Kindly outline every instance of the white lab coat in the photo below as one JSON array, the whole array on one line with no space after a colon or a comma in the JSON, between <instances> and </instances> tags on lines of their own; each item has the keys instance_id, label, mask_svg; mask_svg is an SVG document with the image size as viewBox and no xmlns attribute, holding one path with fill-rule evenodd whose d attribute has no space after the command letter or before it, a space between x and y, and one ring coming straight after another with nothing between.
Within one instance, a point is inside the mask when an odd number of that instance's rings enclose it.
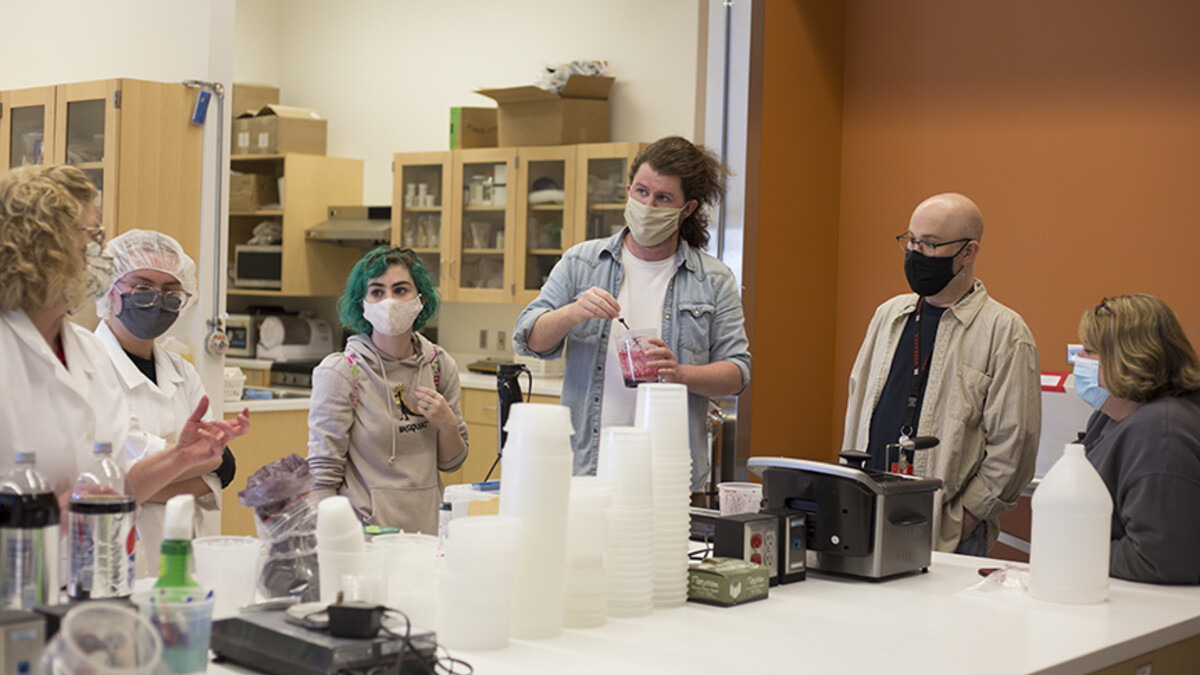
<instances>
[{"instance_id":1,"label":"white lab coat","mask_svg":"<svg viewBox=\"0 0 1200 675\"><path fill-rule=\"evenodd\" d=\"M77 475L93 459L93 440L111 440L115 449L124 446L132 423L129 406L103 343L83 328L65 319L62 330L62 341L67 367L63 366L25 311L0 311L0 353L3 357L3 366L0 370L0 472L6 472L15 465L15 452L18 448L37 452L37 467L59 494L69 491ZM119 451L113 456L124 465Z\"/></svg>"},{"instance_id":2,"label":"white lab coat","mask_svg":"<svg viewBox=\"0 0 1200 675\"><path fill-rule=\"evenodd\" d=\"M102 321L95 332L107 350L139 427L129 435L126 447L127 460L132 464L175 443L179 432L205 393L200 377L194 367L180 356L155 345L154 354L157 384L149 380L129 358L106 322ZM135 562L136 578L157 577L165 513L165 504L144 502L140 509L137 522L138 534ZM221 483L214 472L201 477L211 492L196 499L194 530L195 538L220 534ZM212 420L211 407L203 419Z\"/></svg>"}]
</instances>

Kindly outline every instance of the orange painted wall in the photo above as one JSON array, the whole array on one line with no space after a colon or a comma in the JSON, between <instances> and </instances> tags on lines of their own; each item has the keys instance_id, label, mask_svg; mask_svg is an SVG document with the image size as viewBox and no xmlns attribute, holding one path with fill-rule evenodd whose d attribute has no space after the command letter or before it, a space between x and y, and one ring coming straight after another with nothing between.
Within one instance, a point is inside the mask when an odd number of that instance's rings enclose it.
<instances>
[{"instance_id":1,"label":"orange painted wall","mask_svg":"<svg viewBox=\"0 0 1200 675\"><path fill-rule=\"evenodd\" d=\"M753 314L748 324L753 359L750 454L824 458L831 440L828 422L834 410L828 387L833 380L834 329L837 313L834 284L837 274L839 188L841 148L844 11L840 2L782 0L765 4L758 217L746 241L753 254L744 277L752 297Z\"/></svg>"},{"instance_id":2,"label":"orange painted wall","mask_svg":"<svg viewBox=\"0 0 1200 675\"><path fill-rule=\"evenodd\" d=\"M844 109L841 162L828 162L827 172L840 171L839 240L831 449L840 446L848 373L874 307L892 294L906 291L901 254L891 237L905 230L913 207L930 194L954 190L974 198L984 214L986 231L976 271L993 297L1022 314L1036 336L1044 370L1066 370L1065 344L1075 341L1079 316L1106 295L1143 291L1162 297L1176 310L1194 344L1200 344L1200 23L1200 4L1191 0L1019 0L1000 3L941 0L851 0L845 4ZM798 217L779 222L764 216L763 227L829 233L829 223ZM805 142L775 149L774 158L809 154ZM823 124L797 131L797 136L824 136L834 124ZM799 361L786 369L788 377L809 380ZM799 287L806 303L816 289L810 279ZM756 352L756 381L768 362ZM820 87L799 96L827 95ZM779 287L760 287L758 293L777 293ZM808 322L801 313L793 329Z\"/></svg>"},{"instance_id":3,"label":"orange painted wall","mask_svg":"<svg viewBox=\"0 0 1200 675\"><path fill-rule=\"evenodd\" d=\"M987 230L976 272L995 298L1022 313L1035 334L1045 370L1066 370L1065 344L1075 341L1078 316L1106 295L1143 291L1161 296L1177 311L1195 345L1200 343L1200 3L1190 0L1017 0L1004 3L966 3L949 0L780 0L766 4L758 220L754 230L754 252L746 274L753 316L748 325L754 352L751 452L829 459L840 448L848 373L873 310L883 299L907 290L893 236L905 229L913 207L926 196L946 190L964 191L981 206Z\"/></svg>"}]
</instances>

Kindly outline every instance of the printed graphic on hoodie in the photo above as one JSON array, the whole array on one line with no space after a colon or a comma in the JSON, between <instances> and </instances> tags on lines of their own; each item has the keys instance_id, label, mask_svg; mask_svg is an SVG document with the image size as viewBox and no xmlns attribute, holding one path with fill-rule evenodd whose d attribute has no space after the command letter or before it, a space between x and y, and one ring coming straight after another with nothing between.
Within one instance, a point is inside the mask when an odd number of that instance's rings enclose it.
<instances>
[{"instance_id":1,"label":"printed graphic on hoodie","mask_svg":"<svg viewBox=\"0 0 1200 675\"><path fill-rule=\"evenodd\" d=\"M393 399L403 416L401 421L406 422L415 417L421 421L410 424L401 424L398 429L400 433L419 431L429 426L428 420L411 409L404 400L404 396L405 386L402 384L396 386L393 391Z\"/></svg>"}]
</instances>

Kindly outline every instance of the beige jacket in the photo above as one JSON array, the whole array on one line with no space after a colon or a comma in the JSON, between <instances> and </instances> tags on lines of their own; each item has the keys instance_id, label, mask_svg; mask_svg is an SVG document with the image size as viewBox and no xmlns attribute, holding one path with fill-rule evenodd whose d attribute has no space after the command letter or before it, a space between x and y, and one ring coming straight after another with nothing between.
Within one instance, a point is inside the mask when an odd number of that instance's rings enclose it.
<instances>
[{"instance_id":1,"label":"beige jacket","mask_svg":"<svg viewBox=\"0 0 1200 675\"><path fill-rule=\"evenodd\" d=\"M1039 355L1031 332L1018 314L990 298L981 282L976 279L973 291L941 316L917 429L919 434L939 437L939 446L916 454L914 473L943 480L935 511L934 549L953 552L960 540L963 507L988 523L988 547L995 543L999 533L998 516L1015 506L1021 491L1033 477L1041 424ZM917 294L904 294L891 299L876 310L851 372L843 448L862 449L868 445L871 417L882 392L908 316L916 309Z\"/></svg>"}]
</instances>

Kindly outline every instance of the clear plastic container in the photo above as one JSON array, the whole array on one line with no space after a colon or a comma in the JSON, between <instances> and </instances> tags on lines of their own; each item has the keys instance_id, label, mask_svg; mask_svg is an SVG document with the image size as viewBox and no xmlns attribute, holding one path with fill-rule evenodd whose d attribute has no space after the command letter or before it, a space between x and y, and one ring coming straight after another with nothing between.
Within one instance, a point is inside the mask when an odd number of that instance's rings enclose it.
<instances>
[{"instance_id":1,"label":"clear plastic container","mask_svg":"<svg viewBox=\"0 0 1200 675\"><path fill-rule=\"evenodd\" d=\"M127 489L124 473L112 456L112 443L97 442L94 447L95 460L78 475L68 506L69 537L68 594L75 599L127 597L131 594L133 581L135 500Z\"/></svg>"},{"instance_id":2,"label":"clear plastic container","mask_svg":"<svg viewBox=\"0 0 1200 675\"><path fill-rule=\"evenodd\" d=\"M36 453L19 451L15 453L16 466L6 474L0 486L0 564L3 568L0 578L0 609L31 609L36 606L56 603L59 586L59 533L60 513L57 498L44 476L36 470Z\"/></svg>"}]
</instances>

